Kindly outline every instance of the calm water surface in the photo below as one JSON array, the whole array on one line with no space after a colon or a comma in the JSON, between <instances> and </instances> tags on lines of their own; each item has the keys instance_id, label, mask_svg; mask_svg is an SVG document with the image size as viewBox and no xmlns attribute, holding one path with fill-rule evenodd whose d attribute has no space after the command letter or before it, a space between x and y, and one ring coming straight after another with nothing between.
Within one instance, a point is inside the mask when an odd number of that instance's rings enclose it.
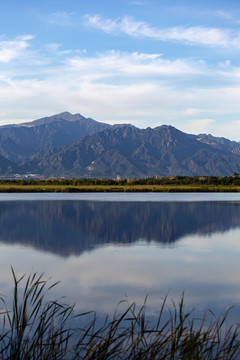
<instances>
[{"instance_id":1,"label":"calm water surface","mask_svg":"<svg viewBox=\"0 0 240 360\"><path fill-rule=\"evenodd\" d=\"M0 294L10 295L12 285L10 266L12 265L18 274L33 272L43 272L54 281L61 280L60 286L56 287L53 294L54 298L65 295L68 303L76 302L76 307L81 311L96 310L102 313L111 313L119 301L127 297L130 302L134 300L141 304L148 293L149 312L155 314L159 308L160 298L167 294L177 302L184 290L186 306L200 310L210 308L219 314L232 305L238 306L232 316L237 317L240 300L240 194L102 194L0 194Z\"/></svg>"}]
</instances>

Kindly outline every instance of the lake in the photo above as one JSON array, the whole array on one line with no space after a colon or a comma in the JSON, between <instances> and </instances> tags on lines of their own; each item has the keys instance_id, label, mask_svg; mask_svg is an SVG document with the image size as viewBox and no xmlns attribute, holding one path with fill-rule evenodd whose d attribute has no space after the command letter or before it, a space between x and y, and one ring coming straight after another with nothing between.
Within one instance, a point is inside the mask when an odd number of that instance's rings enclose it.
<instances>
[{"instance_id":1,"label":"lake","mask_svg":"<svg viewBox=\"0 0 240 360\"><path fill-rule=\"evenodd\" d=\"M50 194L0 194L0 293L10 297L13 282L10 268L12 265L18 275L32 272L45 273L45 278L62 281L52 292L54 298L66 296L65 301L70 304L75 303L78 311L95 310L101 314L112 313L120 300L127 299L142 304L147 294L149 313L154 316L158 311L161 298L167 295L178 303L184 290L186 308L196 308L198 312L209 308L219 315L230 306L237 306L231 315L234 320L239 312L240 293L240 194L167 194L151 193L131 194L127 193L57 194Z\"/></svg>"}]
</instances>

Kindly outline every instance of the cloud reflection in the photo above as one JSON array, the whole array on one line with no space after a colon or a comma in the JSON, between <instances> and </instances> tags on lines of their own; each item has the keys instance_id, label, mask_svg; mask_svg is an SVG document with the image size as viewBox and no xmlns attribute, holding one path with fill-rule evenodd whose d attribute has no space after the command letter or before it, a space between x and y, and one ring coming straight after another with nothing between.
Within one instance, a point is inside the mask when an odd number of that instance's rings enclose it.
<instances>
[{"instance_id":1,"label":"cloud reflection","mask_svg":"<svg viewBox=\"0 0 240 360\"><path fill-rule=\"evenodd\" d=\"M54 290L55 297L67 296L67 302L76 302L79 311L96 310L102 314L112 312L119 301L126 297L131 301L142 304L147 293L150 314L156 314L162 297L167 294L177 302L185 290L185 305L190 308L196 307L200 310L210 308L219 313L231 305L240 305L240 287L239 264L240 246L239 242L240 226L240 204L224 202L180 202L176 203L138 202L49 201L0 202L0 293L9 294L11 285L10 263L20 275L24 272L45 272L47 277L52 276L53 281L61 280L61 284Z\"/></svg>"}]
</instances>

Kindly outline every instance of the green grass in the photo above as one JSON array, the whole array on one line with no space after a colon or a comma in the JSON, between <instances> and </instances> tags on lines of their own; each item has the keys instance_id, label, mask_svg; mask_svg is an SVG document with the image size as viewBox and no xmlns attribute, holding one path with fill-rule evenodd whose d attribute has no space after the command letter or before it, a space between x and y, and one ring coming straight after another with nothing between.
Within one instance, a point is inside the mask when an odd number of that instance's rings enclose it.
<instances>
[{"instance_id":1,"label":"green grass","mask_svg":"<svg viewBox=\"0 0 240 360\"><path fill-rule=\"evenodd\" d=\"M106 317L105 322L99 327L97 315L93 312L81 314L76 314L73 307L56 300L48 301L46 295L56 284L49 285L47 281L43 279L43 275L32 274L18 278L12 268L14 285L11 308L7 308L4 298L2 297L1 321L2 327L0 334L0 359L8 360L45 359L94 359L98 360L105 359L128 359L149 360L160 359L164 360L225 359L240 359L240 341L239 324L227 326L226 321L229 311L217 319L212 312L206 312L201 319L195 319L192 312L184 312L184 296L177 305L173 302L171 307L167 306L167 297L163 299L155 323L149 322L146 314L147 306L146 301L140 309L133 303L125 303L125 310L116 310L112 316ZM169 319L162 316L167 310ZM77 328L71 325L78 323Z\"/></svg>"},{"instance_id":2,"label":"green grass","mask_svg":"<svg viewBox=\"0 0 240 360\"><path fill-rule=\"evenodd\" d=\"M166 192L164 193L173 192L240 192L240 186L224 185L48 185L30 184L26 185L14 184L0 184L0 193L44 193L53 192L64 193L68 193L99 192Z\"/></svg>"}]
</instances>

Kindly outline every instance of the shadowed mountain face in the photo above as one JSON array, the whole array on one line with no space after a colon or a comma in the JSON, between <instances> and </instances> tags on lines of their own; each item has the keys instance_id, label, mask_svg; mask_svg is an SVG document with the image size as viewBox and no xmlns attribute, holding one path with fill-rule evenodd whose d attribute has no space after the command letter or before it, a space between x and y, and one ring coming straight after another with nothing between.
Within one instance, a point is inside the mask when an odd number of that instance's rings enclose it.
<instances>
[{"instance_id":1,"label":"shadowed mountain face","mask_svg":"<svg viewBox=\"0 0 240 360\"><path fill-rule=\"evenodd\" d=\"M240 173L240 143L203 134L197 136L184 133L170 126L163 125L155 128L140 129L130 125L110 125L98 122L90 118L86 119L81 115L66 112L31 122L18 125L0 126L0 167L1 175L34 173L47 177L80 177L115 178L119 176L127 178L178 175L187 176L202 175L229 176L234 173ZM7 164L7 160L13 162Z\"/></svg>"},{"instance_id":2,"label":"shadowed mountain face","mask_svg":"<svg viewBox=\"0 0 240 360\"><path fill-rule=\"evenodd\" d=\"M240 203L214 202L112 202L88 201L12 201L10 202L0 202L0 242L11 244L20 244L56 254L62 256L78 255L82 253L107 244L130 245L141 239L148 242L152 241L168 246L187 235L196 233L204 235L216 232L223 232L240 226Z\"/></svg>"},{"instance_id":3,"label":"shadowed mountain face","mask_svg":"<svg viewBox=\"0 0 240 360\"><path fill-rule=\"evenodd\" d=\"M7 174L5 175L16 173L22 170L21 169L21 168L11 161L7 159L1 155L0 156L0 174Z\"/></svg>"},{"instance_id":4,"label":"shadowed mountain face","mask_svg":"<svg viewBox=\"0 0 240 360\"><path fill-rule=\"evenodd\" d=\"M45 174L45 176L88 177L116 177L119 175L126 178L143 177L178 175L192 176L193 175L205 175L228 176L236 172L240 173L240 156L233 154L231 150L225 150L203 143L172 127L163 125L154 129L149 128L142 129L126 126L110 130L106 129L102 131L81 139L73 144L64 147L60 150L43 154L38 154L25 164L29 169Z\"/></svg>"}]
</instances>

